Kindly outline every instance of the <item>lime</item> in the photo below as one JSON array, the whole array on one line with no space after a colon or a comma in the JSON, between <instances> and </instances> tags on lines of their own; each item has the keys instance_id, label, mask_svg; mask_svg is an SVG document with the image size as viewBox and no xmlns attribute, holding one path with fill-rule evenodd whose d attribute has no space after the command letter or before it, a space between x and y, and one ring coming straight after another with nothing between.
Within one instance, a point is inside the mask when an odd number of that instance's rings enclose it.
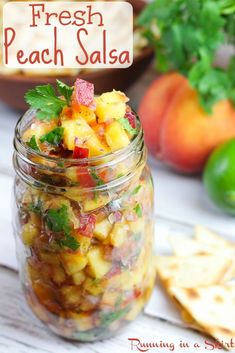
<instances>
[{"instance_id":1,"label":"lime","mask_svg":"<svg viewBox=\"0 0 235 353\"><path fill-rule=\"evenodd\" d=\"M215 204L226 212L235 215L235 138L218 147L212 154L209 159L205 167L203 176L203 180L205 188L208 194L211 199Z\"/></svg>"}]
</instances>

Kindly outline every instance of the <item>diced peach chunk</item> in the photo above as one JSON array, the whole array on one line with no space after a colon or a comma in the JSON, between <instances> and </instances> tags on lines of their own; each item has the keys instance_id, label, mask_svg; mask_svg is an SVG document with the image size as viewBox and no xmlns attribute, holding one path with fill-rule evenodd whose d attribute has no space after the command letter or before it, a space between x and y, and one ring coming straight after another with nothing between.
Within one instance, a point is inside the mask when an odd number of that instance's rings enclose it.
<instances>
[{"instance_id":1,"label":"diced peach chunk","mask_svg":"<svg viewBox=\"0 0 235 353\"><path fill-rule=\"evenodd\" d=\"M30 246L33 244L34 239L39 233L39 229L36 227L30 222L25 224L24 224L22 228L22 238L25 245Z\"/></svg>"},{"instance_id":2,"label":"diced peach chunk","mask_svg":"<svg viewBox=\"0 0 235 353\"><path fill-rule=\"evenodd\" d=\"M74 150L76 143L77 143L89 149L89 157L101 155L109 152L109 148L102 143L97 136L93 130L86 121L86 120L80 117L81 118L64 120L62 122L62 126L64 129L64 143L67 149Z\"/></svg>"},{"instance_id":3,"label":"diced peach chunk","mask_svg":"<svg viewBox=\"0 0 235 353\"><path fill-rule=\"evenodd\" d=\"M88 254L87 255L89 267L90 271L95 278L101 278L109 271L111 267L111 263L107 261L103 258L102 250L98 246L89 250Z\"/></svg>"},{"instance_id":4,"label":"diced peach chunk","mask_svg":"<svg viewBox=\"0 0 235 353\"><path fill-rule=\"evenodd\" d=\"M112 151L116 151L125 147L129 144L130 141L128 136L124 129L118 121L114 121L114 122L107 126L105 131L105 135L106 141L108 145L111 149Z\"/></svg>"},{"instance_id":5,"label":"diced peach chunk","mask_svg":"<svg viewBox=\"0 0 235 353\"><path fill-rule=\"evenodd\" d=\"M126 103L128 99L125 94L119 91L115 91L104 93L95 99L96 103L96 113L98 117L99 123L102 123L107 121L111 119L119 119L125 116L126 110Z\"/></svg>"},{"instance_id":6,"label":"diced peach chunk","mask_svg":"<svg viewBox=\"0 0 235 353\"><path fill-rule=\"evenodd\" d=\"M62 262L67 274L72 275L80 271L84 268L86 267L88 261L86 257L80 253L62 253L61 256Z\"/></svg>"},{"instance_id":7,"label":"diced peach chunk","mask_svg":"<svg viewBox=\"0 0 235 353\"><path fill-rule=\"evenodd\" d=\"M122 246L127 236L128 228L129 227L125 224L121 223L117 222L119 223L115 223L112 230L110 234L110 242L114 247L118 247Z\"/></svg>"},{"instance_id":8,"label":"diced peach chunk","mask_svg":"<svg viewBox=\"0 0 235 353\"><path fill-rule=\"evenodd\" d=\"M106 217L105 219L100 222L97 222L95 226L94 232L94 236L100 240L103 240L107 238L112 228L112 225Z\"/></svg>"}]
</instances>

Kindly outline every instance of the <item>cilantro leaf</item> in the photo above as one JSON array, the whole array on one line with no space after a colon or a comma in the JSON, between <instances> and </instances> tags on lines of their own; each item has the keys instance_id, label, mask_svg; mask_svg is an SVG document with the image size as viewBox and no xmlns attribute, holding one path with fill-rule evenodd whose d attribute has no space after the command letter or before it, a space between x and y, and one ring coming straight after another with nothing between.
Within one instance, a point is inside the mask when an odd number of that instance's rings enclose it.
<instances>
[{"instance_id":1,"label":"cilantro leaf","mask_svg":"<svg viewBox=\"0 0 235 353\"><path fill-rule=\"evenodd\" d=\"M39 215L42 215L43 213L43 203L41 199L38 199L36 203L35 204L33 203L29 204L28 208L30 212L33 212Z\"/></svg>"},{"instance_id":2,"label":"cilantro leaf","mask_svg":"<svg viewBox=\"0 0 235 353\"><path fill-rule=\"evenodd\" d=\"M70 87L64 83L57 79L56 81L57 83L57 89L59 93L63 96L64 96L65 99L68 106L72 105L71 104L71 100L74 89L73 87Z\"/></svg>"},{"instance_id":3,"label":"cilantro leaf","mask_svg":"<svg viewBox=\"0 0 235 353\"><path fill-rule=\"evenodd\" d=\"M25 95L25 101L29 104L31 108L37 110L36 117L40 120L47 120L49 121L57 118L61 112L64 106L66 106L66 101L62 100L61 98L57 97L54 88L50 84L46 84L48 85L37 86L33 89L29 90Z\"/></svg>"},{"instance_id":4,"label":"cilantro leaf","mask_svg":"<svg viewBox=\"0 0 235 353\"><path fill-rule=\"evenodd\" d=\"M119 320L130 310L130 306L128 306L120 310L116 311L109 312L103 313L100 314L101 326L107 326L113 322Z\"/></svg>"},{"instance_id":5,"label":"cilantro leaf","mask_svg":"<svg viewBox=\"0 0 235 353\"><path fill-rule=\"evenodd\" d=\"M222 69L214 65L217 50L225 43L235 45L235 7L234 0L220 0L216 1L212 0L152 0L154 1L147 5L141 14L138 19L138 24L143 28L143 33L155 50L156 56L156 65L157 69L163 72L171 70L176 70L188 78L191 86L197 90L199 102L202 107L207 113L211 113L214 104L218 101L225 98L230 99L235 104L235 82L232 76L228 74L227 69Z\"/></svg>"},{"instance_id":6,"label":"cilantro leaf","mask_svg":"<svg viewBox=\"0 0 235 353\"><path fill-rule=\"evenodd\" d=\"M30 140L30 141L26 143L28 147L29 147L33 150L38 151L40 151L39 147L37 143L35 135L33 135Z\"/></svg>"},{"instance_id":7,"label":"cilantro leaf","mask_svg":"<svg viewBox=\"0 0 235 353\"><path fill-rule=\"evenodd\" d=\"M93 171L91 173L92 178L95 180L97 186L99 186L104 185L104 181Z\"/></svg>"},{"instance_id":8,"label":"cilantro leaf","mask_svg":"<svg viewBox=\"0 0 235 353\"><path fill-rule=\"evenodd\" d=\"M133 128L130 124L128 120L128 119L123 117L123 118L118 119L118 121L127 132L133 135L137 133L137 129Z\"/></svg>"},{"instance_id":9,"label":"cilantro leaf","mask_svg":"<svg viewBox=\"0 0 235 353\"><path fill-rule=\"evenodd\" d=\"M68 212L68 209L66 205L62 205L61 208L57 209L50 209L47 211L46 218L46 222L48 227L52 232L57 233L64 233L64 238L59 240L58 241L58 242L61 246L65 246L73 250L77 250L79 248L79 244L77 240L71 235L71 230Z\"/></svg>"},{"instance_id":10,"label":"cilantro leaf","mask_svg":"<svg viewBox=\"0 0 235 353\"><path fill-rule=\"evenodd\" d=\"M63 247L67 247L75 251L76 250L78 249L80 245L78 241L72 236L67 234L65 238L60 240L59 241L59 245Z\"/></svg>"},{"instance_id":11,"label":"cilantro leaf","mask_svg":"<svg viewBox=\"0 0 235 353\"><path fill-rule=\"evenodd\" d=\"M135 212L140 219L142 216L142 208L140 204L137 204L134 209Z\"/></svg>"},{"instance_id":12,"label":"cilantro leaf","mask_svg":"<svg viewBox=\"0 0 235 353\"><path fill-rule=\"evenodd\" d=\"M40 142L42 143L46 142L52 145L57 146L58 146L63 138L64 128L60 127L57 127L55 128L49 132L45 134L40 137Z\"/></svg>"},{"instance_id":13,"label":"cilantro leaf","mask_svg":"<svg viewBox=\"0 0 235 353\"><path fill-rule=\"evenodd\" d=\"M132 195L136 195L138 193L142 186L141 185L137 185L139 186L136 186L132 192Z\"/></svg>"}]
</instances>

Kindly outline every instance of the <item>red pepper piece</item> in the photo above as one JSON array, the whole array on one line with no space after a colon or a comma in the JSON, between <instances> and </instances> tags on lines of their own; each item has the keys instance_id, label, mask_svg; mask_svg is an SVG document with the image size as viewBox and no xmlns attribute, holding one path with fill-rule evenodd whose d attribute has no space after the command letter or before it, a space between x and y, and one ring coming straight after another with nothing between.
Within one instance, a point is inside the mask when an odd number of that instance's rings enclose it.
<instances>
[{"instance_id":1,"label":"red pepper piece","mask_svg":"<svg viewBox=\"0 0 235 353\"><path fill-rule=\"evenodd\" d=\"M134 113L132 112L128 112L125 114L125 118L128 119L129 123L130 124L132 128L136 128L136 117Z\"/></svg>"},{"instance_id":2,"label":"red pepper piece","mask_svg":"<svg viewBox=\"0 0 235 353\"><path fill-rule=\"evenodd\" d=\"M95 186L95 182L91 175L90 174L89 169L85 166L78 166L76 171L77 175L77 179L81 187L91 187Z\"/></svg>"},{"instance_id":3,"label":"red pepper piece","mask_svg":"<svg viewBox=\"0 0 235 353\"><path fill-rule=\"evenodd\" d=\"M89 149L87 148L76 146L75 147L73 153L73 158L75 159L79 159L88 158L89 154Z\"/></svg>"},{"instance_id":4,"label":"red pepper piece","mask_svg":"<svg viewBox=\"0 0 235 353\"><path fill-rule=\"evenodd\" d=\"M85 106L88 107L93 104L94 98L94 86L93 84L86 81L78 78L75 82L75 98L77 103Z\"/></svg>"},{"instance_id":5,"label":"red pepper piece","mask_svg":"<svg viewBox=\"0 0 235 353\"><path fill-rule=\"evenodd\" d=\"M78 233L84 236L92 238L93 236L93 232L95 227L96 219L94 215L82 215L80 218L80 226L78 230Z\"/></svg>"}]
</instances>

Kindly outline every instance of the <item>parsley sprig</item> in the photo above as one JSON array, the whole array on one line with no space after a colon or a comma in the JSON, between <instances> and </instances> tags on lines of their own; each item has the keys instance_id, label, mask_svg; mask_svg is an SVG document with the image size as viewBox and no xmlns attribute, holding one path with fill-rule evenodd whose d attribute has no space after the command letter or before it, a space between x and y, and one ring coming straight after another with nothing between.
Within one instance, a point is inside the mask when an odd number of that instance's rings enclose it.
<instances>
[{"instance_id":1,"label":"parsley sprig","mask_svg":"<svg viewBox=\"0 0 235 353\"><path fill-rule=\"evenodd\" d=\"M235 74L231 75L231 65L235 57L232 58L230 64L225 70L214 66L214 61L218 48L223 44L235 44L235 9L234 0L173 0L155 0L147 6L138 19L138 23L143 27L145 35L156 51L156 65L158 70L162 72L166 72L170 70L177 70L189 79L190 84L198 91L200 103L204 110L211 114L214 103L222 99L227 98L231 100L235 106Z\"/></svg>"},{"instance_id":2,"label":"parsley sprig","mask_svg":"<svg viewBox=\"0 0 235 353\"><path fill-rule=\"evenodd\" d=\"M28 91L25 95L25 101L29 104L31 108L35 109L37 111L36 115L37 119L41 120L45 120L49 121L57 118L61 112L64 107L71 104L71 99L73 91L73 88L68 86L57 79L57 91L65 98L58 97L53 86L49 84L45 85L38 86Z\"/></svg>"}]
</instances>

